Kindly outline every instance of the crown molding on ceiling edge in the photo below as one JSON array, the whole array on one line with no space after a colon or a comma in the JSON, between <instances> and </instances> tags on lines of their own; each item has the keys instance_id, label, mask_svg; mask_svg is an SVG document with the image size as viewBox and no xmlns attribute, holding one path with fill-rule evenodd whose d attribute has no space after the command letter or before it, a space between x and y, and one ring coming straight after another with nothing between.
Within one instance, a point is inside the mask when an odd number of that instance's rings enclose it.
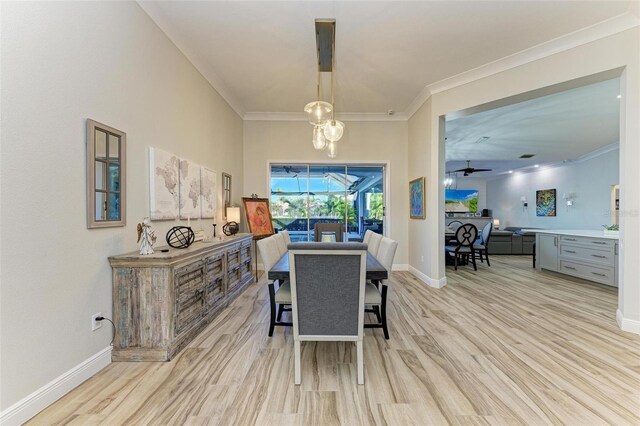
<instances>
[{"instance_id":1,"label":"crown molding on ceiling edge","mask_svg":"<svg viewBox=\"0 0 640 426\"><path fill-rule=\"evenodd\" d=\"M303 112L248 112L243 115L243 120L248 121L307 121L307 115ZM396 113L392 115L385 113L336 113L336 119L346 122L355 121L367 121L371 122L378 121L407 121L407 116L403 113Z\"/></svg>"},{"instance_id":2,"label":"crown molding on ceiling edge","mask_svg":"<svg viewBox=\"0 0 640 426\"><path fill-rule=\"evenodd\" d=\"M627 30L640 25L640 19L631 13L627 12L575 31L489 63L428 85L414 99L405 112L406 117L411 118L422 105L431 95L468 83L553 55Z\"/></svg>"},{"instance_id":3,"label":"crown molding on ceiling edge","mask_svg":"<svg viewBox=\"0 0 640 426\"><path fill-rule=\"evenodd\" d=\"M210 85L237 114L242 119L245 112L237 98L231 94L231 91L221 78L211 72L205 72L206 67L197 55L193 52L188 51L183 47L187 45L180 39L174 36L170 36L163 28L170 28L170 24L165 19L163 15L158 8L156 2L150 1L143 1L137 0L136 3L149 18L179 51L209 83Z\"/></svg>"},{"instance_id":4,"label":"crown molding on ceiling edge","mask_svg":"<svg viewBox=\"0 0 640 426\"><path fill-rule=\"evenodd\" d=\"M619 141L596 149L573 160L569 160L559 161L551 163L541 164L540 168L533 168L529 166L523 169L514 169L514 173L510 174L507 172L502 172L492 176L488 176L484 178L487 182L488 181L513 177L516 173L520 175L539 172L544 169L546 170L566 166L575 165L601 156L615 150L619 149ZM479 179L484 179L479 177Z\"/></svg>"}]
</instances>

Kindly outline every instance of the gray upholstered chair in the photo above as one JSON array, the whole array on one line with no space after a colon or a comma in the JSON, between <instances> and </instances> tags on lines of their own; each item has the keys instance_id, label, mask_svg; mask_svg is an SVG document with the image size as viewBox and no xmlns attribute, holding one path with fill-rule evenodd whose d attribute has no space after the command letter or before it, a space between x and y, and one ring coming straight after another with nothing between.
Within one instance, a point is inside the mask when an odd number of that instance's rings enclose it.
<instances>
[{"instance_id":1,"label":"gray upholstered chair","mask_svg":"<svg viewBox=\"0 0 640 426\"><path fill-rule=\"evenodd\" d=\"M488 248L492 230L492 223L488 222L483 228L480 237L473 246L474 251L479 254L479 260L483 263L486 256L487 266L490 266L490 263L488 253Z\"/></svg>"},{"instance_id":2,"label":"gray upholstered chair","mask_svg":"<svg viewBox=\"0 0 640 426\"><path fill-rule=\"evenodd\" d=\"M382 328L384 333L385 339L389 339L386 311L388 290L389 284L389 280L380 280L380 286L375 283L368 282L366 286L365 295L365 304L373 307L369 312L374 312L378 320L377 324L365 324L365 328ZM394 258L398 243L390 238L384 237L380 243L378 251L377 259L384 268L391 274Z\"/></svg>"},{"instance_id":3,"label":"gray upholstered chair","mask_svg":"<svg viewBox=\"0 0 640 426\"><path fill-rule=\"evenodd\" d=\"M281 315L285 305L291 305L291 290L289 282L280 283L272 281L267 278L267 282L269 291L270 305L270 317L269 336L273 336L274 326L292 326L291 322L280 322ZM276 262L282 257L279 252L277 242L273 235L269 237L257 241L257 246L261 257L266 275ZM276 321L276 310L279 315ZM278 286L276 289L276 283Z\"/></svg>"},{"instance_id":4,"label":"gray upholstered chair","mask_svg":"<svg viewBox=\"0 0 640 426\"><path fill-rule=\"evenodd\" d=\"M343 242L343 223L316 223L314 226L314 241L319 242L321 241L323 231L324 232L334 232L336 237L336 242Z\"/></svg>"},{"instance_id":5,"label":"gray upholstered chair","mask_svg":"<svg viewBox=\"0 0 640 426\"><path fill-rule=\"evenodd\" d=\"M449 245L445 246L445 252L449 255L453 255L455 268L456 271L461 257L468 261L470 254L474 270L477 270L475 255L475 250L472 248L478 236L478 231L474 224L467 223L457 228L456 237L457 245Z\"/></svg>"},{"instance_id":6,"label":"gray upholstered chair","mask_svg":"<svg viewBox=\"0 0 640 426\"><path fill-rule=\"evenodd\" d=\"M363 351L363 332L366 265L366 245L362 243L349 242L345 243L294 243L289 245L290 278L292 295L294 340L295 372L295 384L301 384L301 341L352 341L356 343L357 365L357 384L364 384Z\"/></svg>"},{"instance_id":7,"label":"gray upholstered chair","mask_svg":"<svg viewBox=\"0 0 640 426\"><path fill-rule=\"evenodd\" d=\"M287 243L283 234L279 233L273 235L269 238L273 238L276 242L278 251L280 253L280 257L284 255L287 251Z\"/></svg>"},{"instance_id":8,"label":"gray upholstered chair","mask_svg":"<svg viewBox=\"0 0 640 426\"><path fill-rule=\"evenodd\" d=\"M362 243L368 244L370 240L372 234L374 234L374 232L370 230L366 230L363 239Z\"/></svg>"},{"instance_id":9,"label":"gray upholstered chair","mask_svg":"<svg viewBox=\"0 0 640 426\"><path fill-rule=\"evenodd\" d=\"M367 244L368 248L367 247L368 252L374 256L375 257L377 257L377 255L380 243L383 237L382 235L374 232L372 232L369 239Z\"/></svg>"}]
</instances>

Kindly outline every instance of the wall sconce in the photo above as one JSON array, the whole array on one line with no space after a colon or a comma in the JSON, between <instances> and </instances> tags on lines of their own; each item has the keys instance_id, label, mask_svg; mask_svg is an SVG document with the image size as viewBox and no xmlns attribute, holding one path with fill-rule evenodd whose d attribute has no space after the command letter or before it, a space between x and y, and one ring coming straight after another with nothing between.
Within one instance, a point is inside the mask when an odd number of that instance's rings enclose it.
<instances>
[{"instance_id":1,"label":"wall sconce","mask_svg":"<svg viewBox=\"0 0 640 426\"><path fill-rule=\"evenodd\" d=\"M522 204L523 208L523 210L526 210L527 206L528 208L528 203L526 197L524 196L522 196L520 200Z\"/></svg>"},{"instance_id":2,"label":"wall sconce","mask_svg":"<svg viewBox=\"0 0 640 426\"><path fill-rule=\"evenodd\" d=\"M493 225L495 230L499 230L500 224L500 220L498 219L494 219L493 221Z\"/></svg>"},{"instance_id":3,"label":"wall sconce","mask_svg":"<svg viewBox=\"0 0 640 426\"><path fill-rule=\"evenodd\" d=\"M573 201L575 197L575 194L573 193L564 193L562 198L565 200L567 208L568 207L573 206Z\"/></svg>"}]
</instances>

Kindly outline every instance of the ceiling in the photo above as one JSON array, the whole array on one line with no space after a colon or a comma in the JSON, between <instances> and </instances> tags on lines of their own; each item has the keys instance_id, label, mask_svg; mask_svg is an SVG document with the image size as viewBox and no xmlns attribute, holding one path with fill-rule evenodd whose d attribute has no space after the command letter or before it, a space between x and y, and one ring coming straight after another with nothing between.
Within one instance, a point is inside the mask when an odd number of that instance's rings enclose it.
<instances>
[{"instance_id":1,"label":"ceiling","mask_svg":"<svg viewBox=\"0 0 640 426\"><path fill-rule=\"evenodd\" d=\"M486 177L530 166L577 160L600 150L605 150L619 142L619 79L613 79L502 107L446 121L446 147L447 171L456 170L466 167L466 160L471 160L471 167L495 169L491 172L474 173L470 176L475 178ZM518 159L522 154L536 154L532 159ZM483 137L490 137L486 140L479 140Z\"/></svg>"},{"instance_id":2,"label":"ceiling","mask_svg":"<svg viewBox=\"0 0 640 426\"><path fill-rule=\"evenodd\" d=\"M173 1L161 2L139 1L140 5L241 116L247 112L270 113L300 112L306 103L315 98L316 64L314 18L333 18L337 19L336 48L336 109L340 112L367 113L405 112L426 86L627 12L631 1L380 1L376 2L322 1Z\"/></svg>"}]
</instances>

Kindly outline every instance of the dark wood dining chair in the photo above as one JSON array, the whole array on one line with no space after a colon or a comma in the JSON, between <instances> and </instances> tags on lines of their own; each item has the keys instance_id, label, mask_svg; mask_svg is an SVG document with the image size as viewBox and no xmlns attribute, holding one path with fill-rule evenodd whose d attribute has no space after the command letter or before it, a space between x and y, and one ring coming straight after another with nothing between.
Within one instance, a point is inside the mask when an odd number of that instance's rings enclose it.
<instances>
[{"instance_id":1,"label":"dark wood dining chair","mask_svg":"<svg viewBox=\"0 0 640 426\"><path fill-rule=\"evenodd\" d=\"M459 227L456 232L456 237L457 245L449 245L445 246L445 252L449 255L453 255L454 259L454 267L457 271L459 260L464 259L468 262L470 256L474 268L477 272L475 253L473 246L478 236L478 230L472 223L466 223Z\"/></svg>"},{"instance_id":2,"label":"dark wood dining chair","mask_svg":"<svg viewBox=\"0 0 640 426\"><path fill-rule=\"evenodd\" d=\"M473 248L479 255L480 262L484 262L484 258L486 258L487 266L490 266L490 264L488 252L488 248L492 230L492 222L488 222L483 228L480 238L475 242Z\"/></svg>"},{"instance_id":3,"label":"dark wood dining chair","mask_svg":"<svg viewBox=\"0 0 640 426\"><path fill-rule=\"evenodd\" d=\"M343 223L316 223L314 226L314 241L319 242L321 241L323 232L335 232L336 242L343 242Z\"/></svg>"}]
</instances>

